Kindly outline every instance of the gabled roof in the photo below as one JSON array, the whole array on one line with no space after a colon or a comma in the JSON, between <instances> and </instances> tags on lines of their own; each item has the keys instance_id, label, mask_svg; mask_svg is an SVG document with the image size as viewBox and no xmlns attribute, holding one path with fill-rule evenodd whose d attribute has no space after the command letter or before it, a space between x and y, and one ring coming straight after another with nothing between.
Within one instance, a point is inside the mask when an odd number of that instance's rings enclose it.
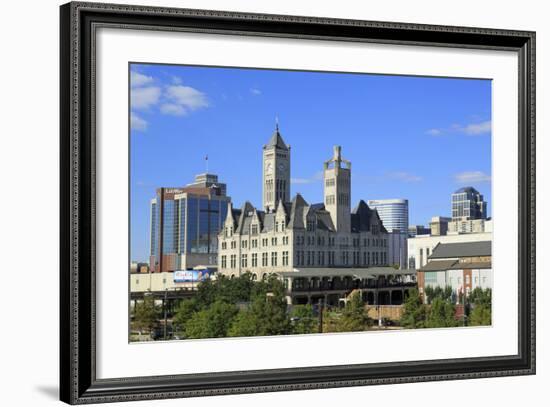
<instances>
[{"instance_id":1,"label":"gabled roof","mask_svg":"<svg viewBox=\"0 0 550 407\"><path fill-rule=\"evenodd\" d=\"M357 206L353 210L351 216L351 226L352 232L370 231L373 224L377 224L381 226L380 231L384 233L386 231L376 209L371 209L364 200L360 200Z\"/></svg>"},{"instance_id":2,"label":"gabled roof","mask_svg":"<svg viewBox=\"0 0 550 407\"><path fill-rule=\"evenodd\" d=\"M432 254L428 259L446 259L466 257L491 256L491 251L492 241L479 241L477 242L469 242L438 244L434 249Z\"/></svg>"}]
</instances>

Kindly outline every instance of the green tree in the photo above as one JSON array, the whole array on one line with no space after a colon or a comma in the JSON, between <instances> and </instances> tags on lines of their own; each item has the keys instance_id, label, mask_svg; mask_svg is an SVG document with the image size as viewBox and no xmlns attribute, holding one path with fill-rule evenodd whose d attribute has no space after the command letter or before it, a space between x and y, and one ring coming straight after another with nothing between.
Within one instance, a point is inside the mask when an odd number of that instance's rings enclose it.
<instances>
[{"instance_id":1,"label":"green tree","mask_svg":"<svg viewBox=\"0 0 550 407\"><path fill-rule=\"evenodd\" d=\"M185 299L179 303L177 308L175 312L173 322L176 327L178 327L178 331L183 331L187 322L191 319L196 312L200 310L196 299Z\"/></svg>"},{"instance_id":2,"label":"green tree","mask_svg":"<svg viewBox=\"0 0 550 407\"><path fill-rule=\"evenodd\" d=\"M155 304L153 296L145 296L142 302L136 302L134 309L134 321L133 323L134 327L140 331L144 330L150 333L153 328L157 322L159 317L159 308Z\"/></svg>"},{"instance_id":3,"label":"green tree","mask_svg":"<svg viewBox=\"0 0 550 407\"><path fill-rule=\"evenodd\" d=\"M458 324L455 318L455 307L450 300L445 300L439 297L436 297L429 308L426 319L425 323L425 327L431 328L446 327L454 327Z\"/></svg>"},{"instance_id":4,"label":"green tree","mask_svg":"<svg viewBox=\"0 0 550 407\"><path fill-rule=\"evenodd\" d=\"M252 301L250 307L246 310L240 312L229 330L229 336L260 336L289 334L292 328L290 320L287 314L287 306L282 283L274 277L265 282L259 282L255 287Z\"/></svg>"},{"instance_id":5,"label":"green tree","mask_svg":"<svg viewBox=\"0 0 550 407\"><path fill-rule=\"evenodd\" d=\"M194 313L190 319L186 322L184 329L185 336L188 338L209 338L226 337L228 329L238 312L236 305L226 303L221 301L217 301L210 305L209 307Z\"/></svg>"},{"instance_id":6,"label":"green tree","mask_svg":"<svg viewBox=\"0 0 550 407\"><path fill-rule=\"evenodd\" d=\"M312 305L297 305L292 308L290 315L292 324L292 333L297 334L304 334L315 333L319 332L319 320L314 314Z\"/></svg>"},{"instance_id":7,"label":"green tree","mask_svg":"<svg viewBox=\"0 0 550 407\"><path fill-rule=\"evenodd\" d=\"M491 313L491 308L485 305L479 304L481 305L475 305L472 310L469 316L469 325L474 326L486 326L491 325L492 318Z\"/></svg>"},{"instance_id":8,"label":"green tree","mask_svg":"<svg viewBox=\"0 0 550 407\"><path fill-rule=\"evenodd\" d=\"M205 308L218 301L234 304L240 302L246 302L250 301L252 292L255 285L251 273L245 273L238 277L230 278L223 275L219 275L216 280L212 280L208 279L200 283L197 290L196 301L199 309Z\"/></svg>"},{"instance_id":9,"label":"green tree","mask_svg":"<svg viewBox=\"0 0 550 407\"><path fill-rule=\"evenodd\" d=\"M403 309L403 313L400 320L400 325L405 328L411 329L424 327L425 320L426 316L426 307L423 303L418 290L413 288L408 291L408 295L405 301Z\"/></svg>"},{"instance_id":10,"label":"green tree","mask_svg":"<svg viewBox=\"0 0 550 407\"><path fill-rule=\"evenodd\" d=\"M347 302L343 313L338 322L338 331L343 332L364 331L372 323L365 310L365 306L360 292L356 291L351 294Z\"/></svg>"},{"instance_id":11,"label":"green tree","mask_svg":"<svg viewBox=\"0 0 550 407\"><path fill-rule=\"evenodd\" d=\"M478 287L473 290L468 299L470 303L471 309L468 319L468 324L472 326L484 326L491 325L492 319L491 305L492 303L492 293L491 289L484 290Z\"/></svg>"}]
</instances>

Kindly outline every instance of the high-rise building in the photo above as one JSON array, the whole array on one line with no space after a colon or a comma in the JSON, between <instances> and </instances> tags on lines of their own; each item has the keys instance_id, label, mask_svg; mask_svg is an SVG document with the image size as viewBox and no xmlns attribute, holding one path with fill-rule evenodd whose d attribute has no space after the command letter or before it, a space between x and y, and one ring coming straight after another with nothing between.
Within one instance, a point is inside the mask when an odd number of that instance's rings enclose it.
<instances>
[{"instance_id":1,"label":"high-rise building","mask_svg":"<svg viewBox=\"0 0 550 407\"><path fill-rule=\"evenodd\" d=\"M487 202L483 200L483 195L478 192L477 190L472 187L464 187L454 192L451 197L452 203L452 220L462 220L483 219L487 219Z\"/></svg>"},{"instance_id":2,"label":"high-rise building","mask_svg":"<svg viewBox=\"0 0 550 407\"><path fill-rule=\"evenodd\" d=\"M227 196L227 188L226 184L218 181L218 176L214 174L206 173L202 173L204 174L199 174L195 176L195 181L187 185L187 187L198 187L207 188L214 187L219 188L221 196Z\"/></svg>"},{"instance_id":3,"label":"high-rise building","mask_svg":"<svg viewBox=\"0 0 550 407\"><path fill-rule=\"evenodd\" d=\"M217 236L226 218L230 197L225 195L225 184L217 184L217 175L209 174L197 176L195 183L181 188L169 188L161 187L156 190L156 197L151 200L150 211L150 267L152 272L166 272L183 269L189 269L199 265L216 265L218 248L217 243Z\"/></svg>"},{"instance_id":4,"label":"high-rise building","mask_svg":"<svg viewBox=\"0 0 550 407\"><path fill-rule=\"evenodd\" d=\"M385 199L381 200L368 200L369 207L376 209L387 231L392 232L397 229L399 232L408 233L409 221L409 216L408 199Z\"/></svg>"},{"instance_id":5,"label":"high-rise building","mask_svg":"<svg viewBox=\"0 0 550 407\"><path fill-rule=\"evenodd\" d=\"M290 202L290 155L291 151L290 146L286 145L280 133L278 124L277 123L275 131L267 144L263 148L263 207L266 212L274 211L279 201L286 202Z\"/></svg>"}]
</instances>

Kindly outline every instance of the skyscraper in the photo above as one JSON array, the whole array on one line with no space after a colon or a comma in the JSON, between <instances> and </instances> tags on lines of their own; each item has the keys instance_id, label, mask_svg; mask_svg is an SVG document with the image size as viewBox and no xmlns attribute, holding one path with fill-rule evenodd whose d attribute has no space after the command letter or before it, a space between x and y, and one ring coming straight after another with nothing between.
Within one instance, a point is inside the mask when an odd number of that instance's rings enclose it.
<instances>
[{"instance_id":1,"label":"skyscraper","mask_svg":"<svg viewBox=\"0 0 550 407\"><path fill-rule=\"evenodd\" d=\"M464 187L454 192L451 197L452 209L452 220L462 220L485 219L487 218L487 202L483 200L483 195L478 192L477 190L472 187Z\"/></svg>"},{"instance_id":2,"label":"skyscraper","mask_svg":"<svg viewBox=\"0 0 550 407\"><path fill-rule=\"evenodd\" d=\"M279 127L277 123L275 131L267 144L263 148L263 207L266 212L274 211L279 201L286 202L290 202L290 146L286 145L279 131Z\"/></svg>"},{"instance_id":3,"label":"skyscraper","mask_svg":"<svg viewBox=\"0 0 550 407\"><path fill-rule=\"evenodd\" d=\"M225 184L217 185L217 176L212 174L199 175L194 183L182 188L157 188L156 197L151 200L150 213L151 218L150 231L150 267L152 272L164 272L190 268L200 265L216 264L217 256L217 236L226 217L230 197L225 195Z\"/></svg>"},{"instance_id":4,"label":"skyscraper","mask_svg":"<svg viewBox=\"0 0 550 407\"><path fill-rule=\"evenodd\" d=\"M409 221L408 199L384 199L382 200L368 200L368 205L373 209L377 209L379 215L387 231L391 232L396 229L402 233L408 233Z\"/></svg>"}]
</instances>

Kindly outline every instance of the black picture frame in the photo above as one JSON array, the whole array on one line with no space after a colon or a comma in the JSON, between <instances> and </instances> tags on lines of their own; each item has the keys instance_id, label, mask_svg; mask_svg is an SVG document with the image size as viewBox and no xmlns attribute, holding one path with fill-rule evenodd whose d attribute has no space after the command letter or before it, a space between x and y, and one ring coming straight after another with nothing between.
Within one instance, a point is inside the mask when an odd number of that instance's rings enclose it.
<instances>
[{"instance_id":1,"label":"black picture frame","mask_svg":"<svg viewBox=\"0 0 550 407\"><path fill-rule=\"evenodd\" d=\"M60 219L60 399L71 404L77 404L305 389L518 375L535 374L535 32L521 31L290 16L74 2L60 6L60 154ZM509 50L517 52L519 57L519 169L519 223L518 250L519 348L517 354L507 356L332 366L232 372L104 379L96 379L95 306L95 160L95 103L94 38L96 27L113 26L136 30L164 30L342 41L351 41L493 50Z\"/></svg>"}]
</instances>

